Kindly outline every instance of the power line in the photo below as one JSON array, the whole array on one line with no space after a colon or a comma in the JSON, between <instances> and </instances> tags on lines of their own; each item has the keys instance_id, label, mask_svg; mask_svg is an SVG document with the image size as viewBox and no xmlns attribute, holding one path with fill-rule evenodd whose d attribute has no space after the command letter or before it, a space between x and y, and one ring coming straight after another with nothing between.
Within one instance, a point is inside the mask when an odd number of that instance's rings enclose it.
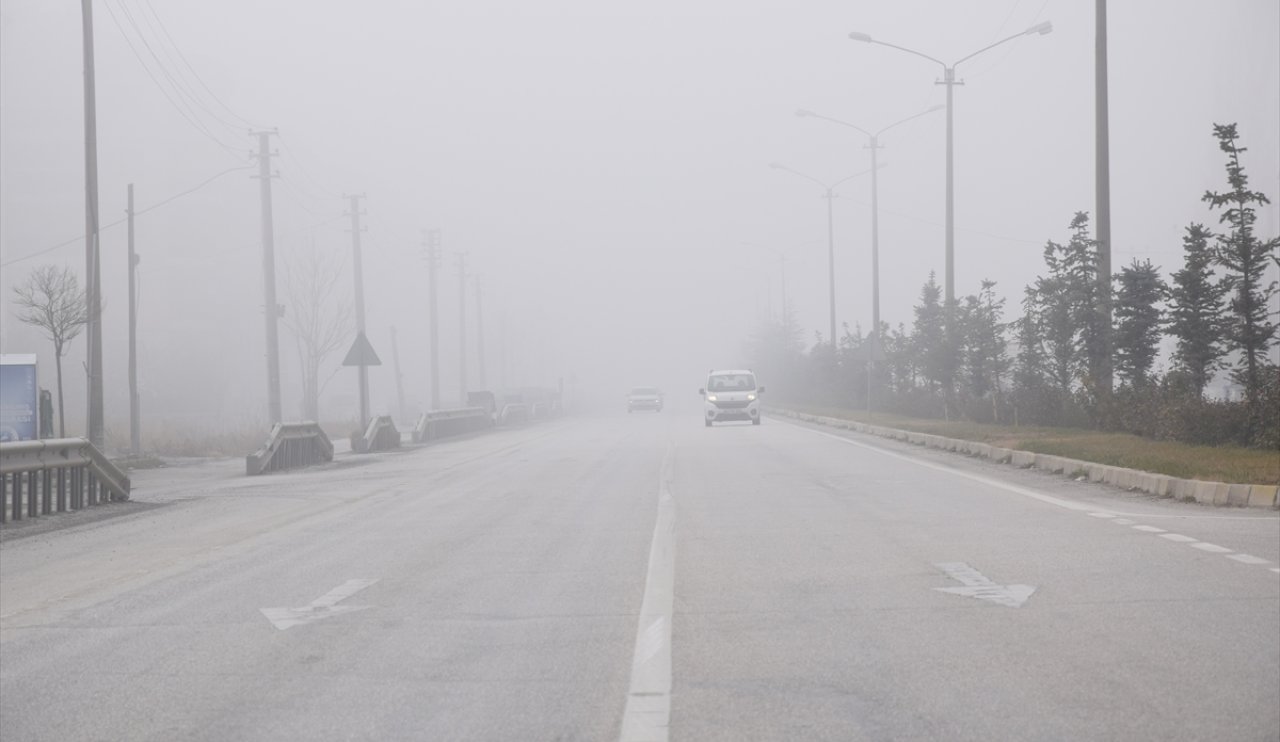
<instances>
[{"instance_id":1,"label":"power line","mask_svg":"<svg viewBox=\"0 0 1280 742\"><path fill-rule=\"evenodd\" d=\"M200 133L221 147L238 155L243 153L220 139L209 130L198 118L188 104L186 111L179 104L165 87L160 82L150 68L129 35L119 21L109 1L104 0L103 4L106 8L114 24L149 78L175 110ZM145 38L141 40L146 44ZM122 13L124 8L122 4Z\"/></svg>"},{"instance_id":2,"label":"power line","mask_svg":"<svg viewBox=\"0 0 1280 742\"><path fill-rule=\"evenodd\" d=\"M217 96L193 67L172 37L163 21L152 6L150 0L144 0L146 6L160 27L161 31L181 60L183 64L203 89L209 96L233 117L252 129L262 129L239 115Z\"/></svg>"},{"instance_id":3,"label":"power line","mask_svg":"<svg viewBox=\"0 0 1280 742\"><path fill-rule=\"evenodd\" d=\"M163 200L145 208L134 212L135 217L149 212L191 193L199 190L221 177L233 172L254 169L253 166L241 166L224 170L210 177L196 186L168 197ZM0 263L0 267L5 267L43 255L65 246L83 241L85 236L81 235L29 254ZM125 223L128 219L126 217L99 227L100 231Z\"/></svg>"}]
</instances>

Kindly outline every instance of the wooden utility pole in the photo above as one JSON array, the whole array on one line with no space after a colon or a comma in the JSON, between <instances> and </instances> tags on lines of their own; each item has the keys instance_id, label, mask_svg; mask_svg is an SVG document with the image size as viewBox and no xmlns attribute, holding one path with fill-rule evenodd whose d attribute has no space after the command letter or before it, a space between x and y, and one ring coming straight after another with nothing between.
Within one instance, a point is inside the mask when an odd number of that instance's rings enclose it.
<instances>
[{"instance_id":1,"label":"wooden utility pole","mask_svg":"<svg viewBox=\"0 0 1280 742\"><path fill-rule=\"evenodd\" d=\"M430 404L432 410L440 408L439 368L438 315L437 272L441 259L441 233L438 228L426 232L424 238L428 268L429 318L430 388Z\"/></svg>"},{"instance_id":2,"label":"wooden utility pole","mask_svg":"<svg viewBox=\"0 0 1280 742\"><path fill-rule=\"evenodd\" d=\"M271 181L272 177L270 162L270 137L273 132L255 132L259 140L259 151L257 156L259 168L261 215L261 236L263 252L264 280L264 313L266 336L267 380L267 394L269 423L274 424L282 421L278 338L278 322L280 310L276 295Z\"/></svg>"},{"instance_id":3,"label":"wooden utility pole","mask_svg":"<svg viewBox=\"0 0 1280 742\"><path fill-rule=\"evenodd\" d=\"M459 292L459 374L460 400L462 406L466 406L468 387L467 381L466 340L466 261L467 255L464 251L455 254L458 262Z\"/></svg>"},{"instance_id":4,"label":"wooden utility pole","mask_svg":"<svg viewBox=\"0 0 1280 742\"><path fill-rule=\"evenodd\" d=\"M82 0L83 63L84 67L85 202L86 206L86 300L88 315L86 332L87 350L87 381L88 385L87 434L91 443L101 450L105 444L103 385L103 361L101 315L102 302L101 298L98 183L96 145L96 100L92 8L92 0Z\"/></svg>"},{"instance_id":5,"label":"wooden utility pole","mask_svg":"<svg viewBox=\"0 0 1280 742\"><path fill-rule=\"evenodd\" d=\"M129 183L127 193L128 241L128 366L130 405L130 452L134 457L141 454L140 435L140 402L137 377L137 310L136 269L139 259L135 250L135 217L133 184Z\"/></svg>"},{"instance_id":6,"label":"wooden utility pole","mask_svg":"<svg viewBox=\"0 0 1280 742\"><path fill-rule=\"evenodd\" d=\"M364 301L360 215L360 195L347 196L350 201L350 210L353 257L354 296L357 336L366 336L366 318ZM362 431L369 423L370 416L369 403L368 367L361 364L358 368L358 388L360 412L360 427Z\"/></svg>"}]
</instances>

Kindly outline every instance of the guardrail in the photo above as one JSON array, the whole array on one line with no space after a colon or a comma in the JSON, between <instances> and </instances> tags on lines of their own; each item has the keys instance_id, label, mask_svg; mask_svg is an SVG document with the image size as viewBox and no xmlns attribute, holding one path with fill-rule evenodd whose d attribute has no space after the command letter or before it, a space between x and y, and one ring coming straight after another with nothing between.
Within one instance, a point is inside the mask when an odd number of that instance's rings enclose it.
<instances>
[{"instance_id":1,"label":"guardrail","mask_svg":"<svg viewBox=\"0 0 1280 742\"><path fill-rule=\"evenodd\" d=\"M316 422L299 422L295 423L275 423L262 448L246 457L246 475L257 475L280 470L304 467L333 460L333 445L321 427Z\"/></svg>"},{"instance_id":2,"label":"guardrail","mask_svg":"<svg viewBox=\"0 0 1280 742\"><path fill-rule=\"evenodd\" d=\"M391 416L376 416L371 419L363 436L353 440L353 451L360 453L389 450L400 447L401 436L395 425Z\"/></svg>"},{"instance_id":3,"label":"guardrail","mask_svg":"<svg viewBox=\"0 0 1280 742\"><path fill-rule=\"evenodd\" d=\"M415 425L412 435L413 442L420 443L444 437L472 432L492 427L493 420L485 408L476 407L448 410L436 410L423 413Z\"/></svg>"},{"instance_id":4,"label":"guardrail","mask_svg":"<svg viewBox=\"0 0 1280 742\"><path fill-rule=\"evenodd\" d=\"M498 416L498 424L504 425L519 422L524 422L530 420L530 412L529 405L525 403L511 403L504 405Z\"/></svg>"},{"instance_id":5,"label":"guardrail","mask_svg":"<svg viewBox=\"0 0 1280 742\"><path fill-rule=\"evenodd\" d=\"M130 481L127 475L113 464L87 440L81 437L0 443L0 522L78 509L102 503L129 500Z\"/></svg>"}]
</instances>

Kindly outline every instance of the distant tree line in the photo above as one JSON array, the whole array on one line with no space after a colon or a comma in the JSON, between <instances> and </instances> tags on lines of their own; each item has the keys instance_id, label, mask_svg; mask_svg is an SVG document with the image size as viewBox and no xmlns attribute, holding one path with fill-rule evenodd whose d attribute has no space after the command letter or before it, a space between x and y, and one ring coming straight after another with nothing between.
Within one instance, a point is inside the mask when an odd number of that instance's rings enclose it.
<instances>
[{"instance_id":1,"label":"distant tree line","mask_svg":"<svg viewBox=\"0 0 1280 742\"><path fill-rule=\"evenodd\" d=\"M947 306L932 272L922 288L910 327L882 325L878 340L858 327L846 328L834 347L820 338L808 351L792 311L762 323L748 340L748 356L779 397L792 402L851 406L918 416L960 418L983 422L1102 428L1194 443L1242 445L1280 449L1280 369L1267 356L1277 336L1277 282L1265 279L1268 267L1280 264L1280 238L1261 239L1255 232L1256 207L1270 203L1265 195L1248 187L1236 125L1214 125L1214 134L1226 158L1227 190L1206 192L1201 198L1218 217L1217 232L1197 222L1187 226L1182 240L1183 265L1166 280L1149 260L1131 262L1113 276L1111 350L1108 358L1098 278L1099 254L1085 211L1071 218L1067 242L1046 242L1043 273L1024 288L1019 314L1009 317L994 282L983 280L978 291ZM1205 394L1218 371L1226 371L1241 393L1230 400ZM1168 336L1173 346L1165 368L1158 367L1160 343ZM1108 369L1114 369L1113 387L1103 384Z\"/></svg>"}]
</instances>

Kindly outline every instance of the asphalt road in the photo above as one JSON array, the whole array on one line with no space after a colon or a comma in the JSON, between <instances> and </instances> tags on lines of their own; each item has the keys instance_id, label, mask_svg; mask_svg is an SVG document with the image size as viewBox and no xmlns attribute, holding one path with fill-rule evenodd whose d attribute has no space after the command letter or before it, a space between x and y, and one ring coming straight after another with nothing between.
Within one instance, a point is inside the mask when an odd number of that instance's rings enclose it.
<instances>
[{"instance_id":1,"label":"asphalt road","mask_svg":"<svg viewBox=\"0 0 1280 742\"><path fill-rule=\"evenodd\" d=\"M705 429L697 416L666 412L564 420L389 454L341 457L325 468L246 478L239 460L135 473L137 511L49 530L7 529L0 545L0 740L809 740L1276 740L1280 735L1280 523L1276 513L1212 508L1132 496L1090 484L778 420Z\"/></svg>"}]
</instances>

